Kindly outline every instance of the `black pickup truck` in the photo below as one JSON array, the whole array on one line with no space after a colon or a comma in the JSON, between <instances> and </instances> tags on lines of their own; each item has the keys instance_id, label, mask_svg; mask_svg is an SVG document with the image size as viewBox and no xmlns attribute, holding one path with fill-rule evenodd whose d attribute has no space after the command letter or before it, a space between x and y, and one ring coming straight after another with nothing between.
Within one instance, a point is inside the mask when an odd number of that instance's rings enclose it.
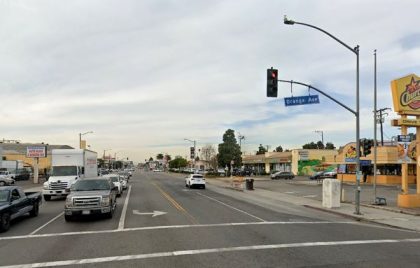
<instances>
[{"instance_id":1,"label":"black pickup truck","mask_svg":"<svg viewBox=\"0 0 420 268\"><path fill-rule=\"evenodd\" d=\"M27 213L33 217L37 216L39 211L39 206L42 201L41 192L24 192L21 187L13 186L6 186L4 187L0 187L0 232L6 232L10 227L11 220L21 216Z\"/></svg>"}]
</instances>

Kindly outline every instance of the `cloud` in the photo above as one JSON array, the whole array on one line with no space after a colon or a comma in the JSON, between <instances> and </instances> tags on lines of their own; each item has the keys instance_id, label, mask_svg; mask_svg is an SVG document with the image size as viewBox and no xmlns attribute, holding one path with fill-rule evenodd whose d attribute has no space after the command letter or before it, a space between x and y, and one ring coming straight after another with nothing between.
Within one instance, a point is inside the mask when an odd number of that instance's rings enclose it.
<instances>
[{"instance_id":1,"label":"cloud","mask_svg":"<svg viewBox=\"0 0 420 268\"><path fill-rule=\"evenodd\" d=\"M362 134L367 137L372 135L373 79L373 50L378 49L378 107L392 106L389 85L391 80L419 70L420 54L418 43L418 31L414 26L418 1L365 1L339 2L327 0L317 1L168 1L118 1L114 0L62 1L45 0L36 2L21 0L2 2L0 10L0 39L0 85L3 100L0 109L2 120L1 131L6 138L62 144L77 145L79 132L93 130L94 134L85 135L92 148L100 152L105 148L139 161L162 152L187 156L189 144L184 138L196 139L200 145L220 143L225 129L232 128L246 136L244 150L251 151L261 143L293 148L319 138L312 130L323 129L327 140L339 145L354 139L354 116L321 95L321 104L302 107L285 108L282 99L274 100L265 98L266 70L272 66L278 69L280 78L304 82L324 90L351 108L355 108L355 57L353 53L320 32L299 25L287 26L282 23L283 15L324 28L351 46L361 45L361 118ZM290 96L290 85L281 83L278 90L281 98ZM293 87L294 96L308 94L306 87ZM397 10L404 10L404 19L397 19L389 14ZM385 131L392 135L396 132L385 123Z\"/></svg>"}]
</instances>

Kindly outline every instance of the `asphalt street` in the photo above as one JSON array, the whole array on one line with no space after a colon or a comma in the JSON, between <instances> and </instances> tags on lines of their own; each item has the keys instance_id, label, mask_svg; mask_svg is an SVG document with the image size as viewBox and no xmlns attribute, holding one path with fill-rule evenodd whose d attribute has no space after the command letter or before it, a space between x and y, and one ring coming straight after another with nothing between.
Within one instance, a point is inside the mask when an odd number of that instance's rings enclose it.
<instances>
[{"instance_id":1,"label":"asphalt street","mask_svg":"<svg viewBox=\"0 0 420 268\"><path fill-rule=\"evenodd\" d=\"M364 224L291 204L284 204L281 211L257 205L242 198L233 197L230 191L210 185L205 189L188 189L180 176L171 174L136 171L129 183L130 188L118 200L117 210L112 219L92 218L82 218L72 222L65 222L63 214L64 200L60 199L43 203L38 217L15 220L9 232L0 234L0 267L191 267L297 267L308 266L373 267L417 267L420 262L420 234L412 232Z\"/></svg>"}]
</instances>

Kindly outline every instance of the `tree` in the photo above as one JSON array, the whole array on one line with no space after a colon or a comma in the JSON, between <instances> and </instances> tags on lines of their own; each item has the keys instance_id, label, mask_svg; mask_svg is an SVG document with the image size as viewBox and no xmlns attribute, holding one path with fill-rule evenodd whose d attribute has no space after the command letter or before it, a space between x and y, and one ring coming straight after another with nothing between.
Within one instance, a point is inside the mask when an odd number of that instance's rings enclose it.
<instances>
[{"instance_id":1,"label":"tree","mask_svg":"<svg viewBox=\"0 0 420 268\"><path fill-rule=\"evenodd\" d=\"M322 141L318 141L317 144L317 149L324 149L324 143L323 145Z\"/></svg>"},{"instance_id":2,"label":"tree","mask_svg":"<svg viewBox=\"0 0 420 268\"><path fill-rule=\"evenodd\" d=\"M168 162L171 160L171 156L167 154L166 153L165 157Z\"/></svg>"},{"instance_id":3,"label":"tree","mask_svg":"<svg viewBox=\"0 0 420 268\"><path fill-rule=\"evenodd\" d=\"M156 159L158 160L162 160L164 157L165 156L161 153L159 153L158 155L157 153Z\"/></svg>"},{"instance_id":4,"label":"tree","mask_svg":"<svg viewBox=\"0 0 420 268\"><path fill-rule=\"evenodd\" d=\"M332 150L336 148L333 143L329 142L327 142L326 145L325 149L329 149Z\"/></svg>"},{"instance_id":5,"label":"tree","mask_svg":"<svg viewBox=\"0 0 420 268\"><path fill-rule=\"evenodd\" d=\"M309 143L308 143L302 146L303 149L318 149L317 144L316 144L313 142Z\"/></svg>"},{"instance_id":6,"label":"tree","mask_svg":"<svg viewBox=\"0 0 420 268\"><path fill-rule=\"evenodd\" d=\"M267 151L265 147L261 144L260 143L258 150L256 154L258 154L256 155L265 154Z\"/></svg>"},{"instance_id":7,"label":"tree","mask_svg":"<svg viewBox=\"0 0 420 268\"><path fill-rule=\"evenodd\" d=\"M150 156L149 161L153 161L153 158L151 157Z\"/></svg>"},{"instance_id":8,"label":"tree","mask_svg":"<svg viewBox=\"0 0 420 268\"><path fill-rule=\"evenodd\" d=\"M188 165L188 161L184 158L180 156L176 156L175 159L170 161L169 163L169 167L172 168L179 168L186 167Z\"/></svg>"},{"instance_id":9,"label":"tree","mask_svg":"<svg viewBox=\"0 0 420 268\"><path fill-rule=\"evenodd\" d=\"M275 152L283 152L283 150L282 146L279 145L279 147L278 145L274 151Z\"/></svg>"},{"instance_id":10,"label":"tree","mask_svg":"<svg viewBox=\"0 0 420 268\"><path fill-rule=\"evenodd\" d=\"M217 171L218 165L218 155L214 155L210 160L209 163L210 161L210 166L211 166L213 170Z\"/></svg>"},{"instance_id":11,"label":"tree","mask_svg":"<svg viewBox=\"0 0 420 268\"><path fill-rule=\"evenodd\" d=\"M227 129L223 136L223 143L219 144L218 147L218 165L224 167L230 165L230 164L233 159L235 167L236 166L241 166L241 153L239 145L236 140L234 130L230 129Z\"/></svg>"},{"instance_id":12,"label":"tree","mask_svg":"<svg viewBox=\"0 0 420 268\"><path fill-rule=\"evenodd\" d=\"M216 151L213 145L208 144L202 148L201 149L201 159L203 159L205 161L210 162L212 158L216 155Z\"/></svg>"}]
</instances>

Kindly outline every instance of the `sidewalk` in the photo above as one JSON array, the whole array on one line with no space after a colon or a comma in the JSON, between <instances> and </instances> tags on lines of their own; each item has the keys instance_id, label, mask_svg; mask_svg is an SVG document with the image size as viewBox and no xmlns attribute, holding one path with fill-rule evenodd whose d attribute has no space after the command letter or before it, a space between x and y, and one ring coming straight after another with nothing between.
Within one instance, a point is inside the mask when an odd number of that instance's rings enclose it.
<instances>
[{"instance_id":1,"label":"sidewalk","mask_svg":"<svg viewBox=\"0 0 420 268\"><path fill-rule=\"evenodd\" d=\"M235 189L241 191L242 191L251 198L258 198L265 199L269 198L278 201L300 205L305 207L322 211L361 221L379 224L381 225L416 231L420 232L420 209L415 209L408 211L399 208L367 205L361 205L360 209L361 215L354 214L355 210L355 205L351 203L341 203L341 207L330 209L322 207L322 202L319 200L291 195L284 193L256 188L255 190L251 191L240 189ZM207 182L211 185L234 190L231 184L230 178L207 178Z\"/></svg>"}]
</instances>

